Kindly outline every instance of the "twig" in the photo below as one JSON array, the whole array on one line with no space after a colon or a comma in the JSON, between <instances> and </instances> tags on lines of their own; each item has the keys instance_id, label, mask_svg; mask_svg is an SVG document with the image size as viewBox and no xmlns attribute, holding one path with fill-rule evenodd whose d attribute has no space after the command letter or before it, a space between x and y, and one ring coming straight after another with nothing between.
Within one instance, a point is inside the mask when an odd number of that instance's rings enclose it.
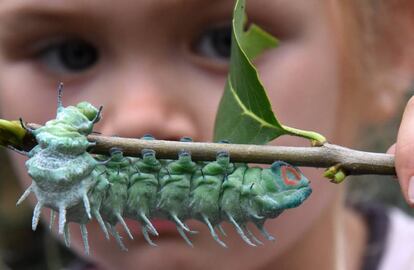
<instances>
[{"instance_id":1,"label":"twig","mask_svg":"<svg viewBox=\"0 0 414 270\"><path fill-rule=\"evenodd\" d=\"M185 150L190 152L194 161L210 161L216 159L217 152L222 151L228 151L232 161L249 163L270 164L277 160L282 160L296 166L327 168L333 166L337 166L348 175L376 174L379 175L395 175L394 156L389 154L366 152L351 149L332 144L326 143L322 146L316 147L294 147L259 145L251 145L197 142L184 142L157 140L147 140L96 135L89 135L88 138L91 142L96 142L96 146L91 149L92 153L108 155L110 147L117 147L121 148L126 156L140 156L143 149L151 149L155 150L157 154L157 158L164 159L176 159L177 155L180 150ZM29 124L30 127L40 127L37 125Z\"/></svg>"}]
</instances>

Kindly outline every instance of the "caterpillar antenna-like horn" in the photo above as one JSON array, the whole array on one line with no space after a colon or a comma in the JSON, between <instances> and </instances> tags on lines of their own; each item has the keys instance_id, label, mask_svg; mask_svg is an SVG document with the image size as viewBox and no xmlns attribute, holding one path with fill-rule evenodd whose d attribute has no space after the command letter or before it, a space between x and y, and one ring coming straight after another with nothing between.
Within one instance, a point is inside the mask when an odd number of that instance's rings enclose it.
<instances>
[{"instance_id":1,"label":"caterpillar antenna-like horn","mask_svg":"<svg viewBox=\"0 0 414 270\"><path fill-rule=\"evenodd\" d=\"M22 195L18 200L16 204L16 205L20 205L30 194L33 190L33 182L25 191Z\"/></svg>"},{"instance_id":2,"label":"caterpillar antenna-like horn","mask_svg":"<svg viewBox=\"0 0 414 270\"><path fill-rule=\"evenodd\" d=\"M83 195L83 200L85 211L87 215L88 218L91 219L92 219L91 212L90 203L88 197L86 193L86 190Z\"/></svg>"},{"instance_id":3,"label":"caterpillar antenna-like horn","mask_svg":"<svg viewBox=\"0 0 414 270\"><path fill-rule=\"evenodd\" d=\"M42 208L43 208L43 204L40 202L38 202L35 207L33 214L32 221L32 230L35 231L38 225Z\"/></svg>"},{"instance_id":4,"label":"caterpillar antenna-like horn","mask_svg":"<svg viewBox=\"0 0 414 270\"><path fill-rule=\"evenodd\" d=\"M57 111L61 110L63 107L62 97L63 95L64 86L63 82L60 82L57 89L58 93L57 100Z\"/></svg>"},{"instance_id":5,"label":"caterpillar antenna-like horn","mask_svg":"<svg viewBox=\"0 0 414 270\"><path fill-rule=\"evenodd\" d=\"M98 210L97 209L93 211L94 213L95 218L97 219L98 223L100 226L100 227L104 233L105 234L105 238L109 240L109 234L101 215L100 214Z\"/></svg>"},{"instance_id":6,"label":"caterpillar antenna-like horn","mask_svg":"<svg viewBox=\"0 0 414 270\"><path fill-rule=\"evenodd\" d=\"M62 234L64 229L64 227L66 223L66 208L64 207L60 207L59 210L59 234Z\"/></svg>"},{"instance_id":7,"label":"caterpillar antenna-like horn","mask_svg":"<svg viewBox=\"0 0 414 270\"><path fill-rule=\"evenodd\" d=\"M88 234L87 229L85 224L81 224L80 227L81 234L84 246L84 251L86 255L89 255L90 250L88 240Z\"/></svg>"},{"instance_id":8,"label":"caterpillar antenna-like horn","mask_svg":"<svg viewBox=\"0 0 414 270\"><path fill-rule=\"evenodd\" d=\"M63 234L64 240L66 247L70 248L71 244L70 230L68 224L65 224L64 228L64 232Z\"/></svg>"},{"instance_id":9,"label":"caterpillar antenna-like horn","mask_svg":"<svg viewBox=\"0 0 414 270\"><path fill-rule=\"evenodd\" d=\"M119 212L115 214L117 215L116 216L118 220L122 225L127 233L130 239L134 239L126 223L125 222L125 221Z\"/></svg>"}]
</instances>

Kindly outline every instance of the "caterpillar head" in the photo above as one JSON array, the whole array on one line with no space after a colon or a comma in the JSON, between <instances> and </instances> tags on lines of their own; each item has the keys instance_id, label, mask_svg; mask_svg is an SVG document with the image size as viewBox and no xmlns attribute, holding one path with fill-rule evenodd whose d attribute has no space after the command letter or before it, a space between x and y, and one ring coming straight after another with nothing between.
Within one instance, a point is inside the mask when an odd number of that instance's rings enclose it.
<instances>
[{"instance_id":1,"label":"caterpillar head","mask_svg":"<svg viewBox=\"0 0 414 270\"><path fill-rule=\"evenodd\" d=\"M285 162L281 161L277 161L272 164L270 169L274 177L273 178L274 184L278 191L293 190L308 187L310 182L302 173L298 168L291 165Z\"/></svg>"},{"instance_id":2,"label":"caterpillar head","mask_svg":"<svg viewBox=\"0 0 414 270\"><path fill-rule=\"evenodd\" d=\"M99 121L100 117L100 109L97 108L88 102L81 102L77 104L76 107L88 120L96 122Z\"/></svg>"},{"instance_id":3,"label":"caterpillar head","mask_svg":"<svg viewBox=\"0 0 414 270\"><path fill-rule=\"evenodd\" d=\"M310 181L304 176L298 168L292 166L285 162L277 161L272 164L270 168L263 170L262 175L261 189L256 190L260 190L260 194L256 194L256 199L260 206L258 211L259 215L270 217L275 217L285 209L295 207L302 203L311 193L311 189L309 185Z\"/></svg>"},{"instance_id":4,"label":"caterpillar head","mask_svg":"<svg viewBox=\"0 0 414 270\"><path fill-rule=\"evenodd\" d=\"M63 90L63 83L60 83L58 87L57 112L56 119L50 121L45 124L50 127L46 130L42 129L38 129L35 133L43 133L44 130L48 133L53 133L57 126L60 131L55 133L61 135L63 130L69 131L68 135L71 134L73 135L73 129L76 129L76 131L83 135L87 135L91 133L93 129L93 125L99 121L101 117L102 106L98 109L88 102L81 102L74 106L70 106L64 107L62 102Z\"/></svg>"}]
</instances>

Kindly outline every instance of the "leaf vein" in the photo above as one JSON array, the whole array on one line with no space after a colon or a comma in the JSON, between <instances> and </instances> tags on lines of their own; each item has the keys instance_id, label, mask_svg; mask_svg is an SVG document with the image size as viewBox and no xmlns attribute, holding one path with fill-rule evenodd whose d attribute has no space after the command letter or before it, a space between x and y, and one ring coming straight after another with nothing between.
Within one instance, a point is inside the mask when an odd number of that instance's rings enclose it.
<instances>
[{"instance_id":1,"label":"leaf vein","mask_svg":"<svg viewBox=\"0 0 414 270\"><path fill-rule=\"evenodd\" d=\"M233 95L235 99L235 100L242 110L242 113L245 115L250 117L256 121L260 123L261 126L270 128L274 129L279 130L279 128L267 122L252 112L247 109L247 107L246 107L238 96L236 92L235 92L231 82L231 80L229 80L229 88Z\"/></svg>"}]
</instances>

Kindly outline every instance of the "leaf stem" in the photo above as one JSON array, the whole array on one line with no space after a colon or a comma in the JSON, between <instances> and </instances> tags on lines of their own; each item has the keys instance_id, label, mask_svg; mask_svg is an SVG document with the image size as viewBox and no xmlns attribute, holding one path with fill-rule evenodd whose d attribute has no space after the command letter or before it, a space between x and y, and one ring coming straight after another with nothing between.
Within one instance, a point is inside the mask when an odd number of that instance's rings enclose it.
<instances>
[{"instance_id":1,"label":"leaf stem","mask_svg":"<svg viewBox=\"0 0 414 270\"><path fill-rule=\"evenodd\" d=\"M291 135L297 136L312 140L316 141L321 144L323 144L326 142L326 138L322 135L316 132L303 130L298 129L282 125L283 129L288 132Z\"/></svg>"}]
</instances>

